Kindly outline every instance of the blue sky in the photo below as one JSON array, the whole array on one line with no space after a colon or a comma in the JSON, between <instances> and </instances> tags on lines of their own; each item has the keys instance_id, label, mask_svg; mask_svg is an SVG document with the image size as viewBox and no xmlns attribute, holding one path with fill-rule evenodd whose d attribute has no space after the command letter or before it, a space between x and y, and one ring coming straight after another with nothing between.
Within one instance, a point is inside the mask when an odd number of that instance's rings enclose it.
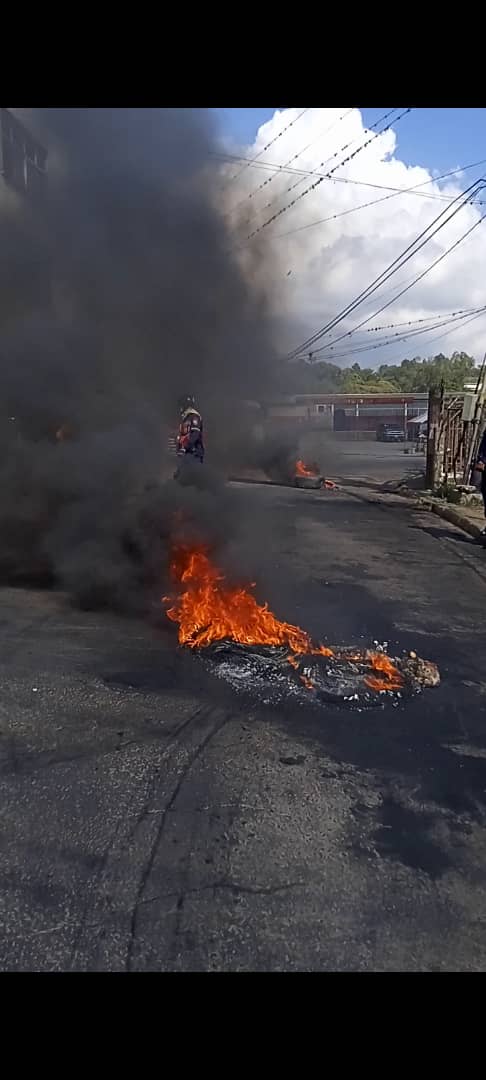
<instances>
[{"instance_id":1,"label":"blue sky","mask_svg":"<svg viewBox=\"0 0 486 1080\"><path fill-rule=\"evenodd\" d=\"M397 125L397 156L408 165L421 165L442 172L460 165L464 165L486 157L486 108L416 108ZM257 108L237 109L216 109L222 134L233 137L237 141L252 143L259 126L274 115L275 108ZM361 109L365 124L369 126L388 110L384 107L379 109Z\"/></svg>"}]
</instances>

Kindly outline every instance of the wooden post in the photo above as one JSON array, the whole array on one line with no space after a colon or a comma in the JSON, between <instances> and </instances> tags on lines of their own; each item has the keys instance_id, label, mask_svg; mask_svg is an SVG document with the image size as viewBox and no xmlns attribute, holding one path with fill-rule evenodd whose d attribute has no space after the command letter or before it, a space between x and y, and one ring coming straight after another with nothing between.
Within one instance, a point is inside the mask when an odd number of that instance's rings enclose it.
<instances>
[{"instance_id":1,"label":"wooden post","mask_svg":"<svg viewBox=\"0 0 486 1080\"><path fill-rule=\"evenodd\" d=\"M439 480L440 465L439 450L439 433L441 412L442 396L441 388L437 387L432 387L429 392L428 413L428 431L425 486L427 490L433 490L438 486Z\"/></svg>"},{"instance_id":2,"label":"wooden post","mask_svg":"<svg viewBox=\"0 0 486 1080\"><path fill-rule=\"evenodd\" d=\"M484 423L486 415L485 377L486 367L486 353L479 371L476 388L476 393L477 397L476 402L474 419L468 426L471 430L464 461L464 466L463 483L468 485L471 481L471 470L478 451L483 430Z\"/></svg>"}]
</instances>

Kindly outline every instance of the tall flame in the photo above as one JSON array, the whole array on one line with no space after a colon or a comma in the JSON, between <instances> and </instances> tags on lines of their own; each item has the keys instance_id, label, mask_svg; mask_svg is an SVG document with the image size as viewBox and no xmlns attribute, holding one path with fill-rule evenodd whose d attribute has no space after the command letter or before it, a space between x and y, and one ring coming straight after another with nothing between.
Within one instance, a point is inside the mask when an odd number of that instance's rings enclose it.
<instances>
[{"instance_id":1,"label":"tall flame","mask_svg":"<svg viewBox=\"0 0 486 1080\"><path fill-rule=\"evenodd\" d=\"M314 655L360 663L378 674L369 674L365 679L366 686L375 691L398 690L403 686L403 677L391 660L384 653L369 651L341 654L323 645L315 645L309 635L299 627L277 619L269 609L268 604L259 605L252 593L241 587L233 587L227 583L222 571L210 561L207 551L201 548L191 549L181 547L175 551L171 565L172 578L182 589L166 612L169 619L179 624L179 644L193 648L203 648L224 639L247 645L284 646L289 649L289 663L298 670L296 655ZM308 689L314 689L312 682L301 674L300 679Z\"/></svg>"},{"instance_id":2,"label":"tall flame","mask_svg":"<svg viewBox=\"0 0 486 1080\"><path fill-rule=\"evenodd\" d=\"M315 647L306 632L289 623L280 621L269 611L268 604L260 605L252 594L243 588L233 587L227 584L221 571L212 564L206 552L202 549L190 550L182 548L175 553L171 566L172 576L186 588L167 611L168 618L179 624L179 643L193 648L205 647L216 641L226 639L248 645L287 646L293 653L332 656L332 651L323 646Z\"/></svg>"}]
</instances>

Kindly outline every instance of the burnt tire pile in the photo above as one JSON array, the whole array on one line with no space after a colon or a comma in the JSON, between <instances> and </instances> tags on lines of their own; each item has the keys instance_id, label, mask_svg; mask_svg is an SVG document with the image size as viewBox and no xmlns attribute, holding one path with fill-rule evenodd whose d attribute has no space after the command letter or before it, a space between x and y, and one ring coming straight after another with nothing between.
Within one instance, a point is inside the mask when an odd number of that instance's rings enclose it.
<instances>
[{"instance_id":1,"label":"burnt tire pile","mask_svg":"<svg viewBox=\"0 0 486 1080\"><path fill-rule=\"evenodd\" d=\"M401 658L393 658L393 662L401 678L401 685L378 690L369 685L367 679L374 680L378 674L370 659L371 654L364 652L358 655L354 649L338 649L332 657L317 655L292 655L286 647L247 646L223 639L198 653L210 672L229 683L234 690L257 696L266 705L282 705L291 698L297 703L314 705L337 704L352 708L375 707L391 700L395 704L439 683L440 679L436 666L409 653Z\"/></svg>"},{"instance_id":2,"label":"burnt tire pile","mask_svg":"<svg viewBox=\"0 0 486 1080\"><path fill-rule=\"evenodd\" d=\"M303 476L296 476L294 482L296 487L311 490L320 490L324 484L324 477L320 476L311 477Z\"/></svg>"}]
</instances>

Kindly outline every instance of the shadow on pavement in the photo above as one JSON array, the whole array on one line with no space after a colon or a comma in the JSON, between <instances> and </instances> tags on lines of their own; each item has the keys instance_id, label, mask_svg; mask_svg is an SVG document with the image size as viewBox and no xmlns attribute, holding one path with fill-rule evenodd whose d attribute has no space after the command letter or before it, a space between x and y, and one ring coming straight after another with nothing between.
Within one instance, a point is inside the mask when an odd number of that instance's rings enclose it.
<instances>
[{"instance_id":1,"label":"shadow on pavement","mask_svg":"<svg viewBox=\"0 0 486 1080\"><path fill-rule=\"evenodd\" d=\"M364 488L371 491L389 493L396 493L401 485L407 486L410 490L419 491L424 489L425 478L422 471L419 475L415 472L407 472L399 478L393 480L379 481L372 477L364 476L359 477L353 476L339 476L339 482L351 488Z\"/></svg>"},{"instance_id":2,"label":"shadow on pavement","mask_svg":"<svg viewBox=\"0 0 486 1080\"><path fill-rule=\"evenodd\" d=\"M423 526L411 525L410 529L427 534L436 539L441 540L448 540L476 547L478 546L478 541L472 537L457 530L431 526Z\"/></svg>"}]
</instances>

